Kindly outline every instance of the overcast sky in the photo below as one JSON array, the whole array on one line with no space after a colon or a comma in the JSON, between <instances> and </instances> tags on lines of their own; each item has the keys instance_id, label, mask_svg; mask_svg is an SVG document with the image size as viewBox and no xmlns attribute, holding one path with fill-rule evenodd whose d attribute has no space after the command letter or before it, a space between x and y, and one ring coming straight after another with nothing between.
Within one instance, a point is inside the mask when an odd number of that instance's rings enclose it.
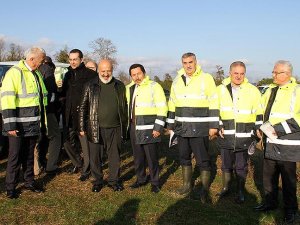
<instances>
[{"instance_id":1,"label":"overcast sky","mask_svg":"<svg viewBox=\"0 0 300 225\"><path fill-rule=\"evenodd\" d=\"M198 61L206 72L216 73L216 65L221 65L227 74L230 63L237 60L243 60L247 66L247 76L252 82L264 77L271 76L274 62L280 59L290 60L294 67L294 74L300 76L300 1L294 0L245 0L241 1L225 0L212 0L208 1L194 0L185 1L171 0L165 0L139 1L135 0L117 1L102 1L58 0L46 1L30 0L26 1L4 0L1 2L0 25L0 36L8 42L14 42L24 46L39 45L45 48L50 57L65 45L71 48L78 48L84 51L92 51L89 47L90 42L100 37L110 39L116 46L118 50L117 56L119 64L118 70L123 70L127 72L129 66L134 63L143 63L150 74L162 77L166 72L175 75L175 71L181 67L180 59L182 54L186 52L193 52L197 55Z\"/></svg>"}]
</instances>

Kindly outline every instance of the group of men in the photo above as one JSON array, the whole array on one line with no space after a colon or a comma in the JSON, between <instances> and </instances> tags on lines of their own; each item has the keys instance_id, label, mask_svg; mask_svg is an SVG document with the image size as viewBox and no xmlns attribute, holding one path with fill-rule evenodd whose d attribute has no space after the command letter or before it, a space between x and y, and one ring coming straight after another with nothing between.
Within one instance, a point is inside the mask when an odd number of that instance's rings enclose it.
<instances>
[{"instance_id":1,"label":"group of men","mask_svg":"<svg viewBox=\"0 0 300 225\"><path fill-rule=\"evenodd\" d=\"M240 61L233 62L230 66L229 76L217 88L212 76L202 70L194 53L185 53L182 57L182 66L173 82L168 103L162 88L157 82L150 80L142 64L132 64L129 69L132 82L126 86L113 76L113 62L108 59L101 59L98 66L93 63L84 65L82 52L76 48L69 52L70 67L64 78L60 95L65 98L64 121L67 130L64 147L73 165L68 172L73 173L81 172L80 181L86 181L91 174L93 178L92 192L100 192L104 185L102 167L105 153L107 154L109 171L108 186L115 191L122 191L124 188L120 179L120 152L123 140L131 139L136 177L136 181L129 188L136 189L149 183L145 167L149 167L151 190L154 194L160 192L159 175L159 163L158 144L165 129L177 135L180 161L182 170L183 186L176 192L181 195L189 195L192 190L192 155L200 171L202 188L199 198L203 203L207 202L211 178L211 164L208 152L210 139L216 138L221 153L223 186L218 195L221 199L229 193L233 169L236 175L238 193L235 199L238 204L245 201L244 189L248 170L248 149L254 140L262 140L264 151L263 181L265 192L265 202L254 209L258 211L268 211L278 208L278 184L280 174L282 179L285 218L287 222L294 222L298 209L296 190L296 162L300 160L300 89L292 75L293 69L291 63L282 60L275 63L273 73L273 83L262 98L257 88L248 82L246 76L246 65ZM33 151L41 132L47 134L52 125L57 122L46 107L49 102L49 91L44 84L45 80L39 70L46 57L44 49L33 47L26 52L25 59L6 73L1 90L1 99L4 134L9 137L9 151L6 180L7 198L18 198L16 187L21 164L24 172L24 187L34 192L42 192L34 183L33 164ZM260 126L268 122L272 126L274 139L262 133ZM57 167L48 165L47 169L49 173L57 173Z\"/></svg>"}]
</instances>

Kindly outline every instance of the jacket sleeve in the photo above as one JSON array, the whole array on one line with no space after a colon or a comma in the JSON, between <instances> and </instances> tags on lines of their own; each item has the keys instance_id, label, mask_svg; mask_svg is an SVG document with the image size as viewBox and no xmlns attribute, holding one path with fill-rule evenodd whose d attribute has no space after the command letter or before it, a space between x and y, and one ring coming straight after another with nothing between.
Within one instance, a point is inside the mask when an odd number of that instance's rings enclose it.
<instances>
[{"instance_id":1,"label":"jacket sleeve","mask_svg":"<svg viewBox=\"0 0 300 225\"><path fill-rule=\"evenodd\" d=\"M156 83L156 84L154 87L154 103L156 108L157 114L157 115L154 126L154 130L159 132L162 133L163 129L164 128L168 110L166 99L164 92L160 84Z\"/></svg>"},{"instance_id":2,"label":"jacket sleeve","mask_svg":"<svg viewBox=\"0 0 300 225\"><path fill-rule=\"evenodd\" d=\"M83 131L86 132L86 125L89 114L89 110L88 112L89 106L90 93L90 89L87 83L84 87L83 92L83 97L81 98L81 102L79 108L79 131Z\"/></svg>"},{"instance_id":3,"label":"jacket sleeve","mask_svg":"<svg viewBox=\"0 0 300 225\"><path fill-rule=\"evenodd\" d=\"M293 116L292 118L286 120L274 125L274 128L278 137L293 133L300 132L300 85L299 85L295 87L291 101L291 108Z\"/></svg>"},{"instance_id":4,"label":"jacket sleeve","mask_svg":"<svg viewBox=\"0 0 300 225\"><path fill-rule=\"evenodd\" d=\"M262 98L261 94L257 88L255 87L256 90L251 94L255 95L253 97L254 102L253 105L253 110L255 111L256 119L255 125L255 129L258 130L263 123L263 113Z\"/></svg>"},{"instance_id":5,"label":"jacket sleeve","mask_svg":"<svg viewBox=\"0 0 300 225\"><path fill-rule=\"evenodd\" d=\"M170 95L168 103L168 112L166 121L167 123L167 129L174 130L175 124L175 105L176 97L174 91L174 80L173 83L171 87Z\"/></svg>"},{"instance_id":6,"label":"jacket sleeve","mask_svg":"<svg viewBox=\"0 0 300 225\"><path fill-rule=\"evenodd\" d=\"M207 80L207 89L206 87L207 96L209 103L209 116L210 120L209 124L209 128L214 128L218 129L219 128L219 124L220 118L219 119L220 114L218 96L216 86L214 80L210 74Z\"/></svg>"},{"instance_id":7,"label":"jacket sleeve","mask_svg":"<svg viewBox=\"0 0 300 225\"><path fill-rule=\"evenodd\" d=\"M17 69L11 68L5 75L5 76L2 82L1 93L1 104L2 112L3 126L3 130L6 131L16 130L17 128L17 118L16 101L16 97L18 88L19 85L21 85L21 79L17 79L21 77L19 74L20 73Z\"/></svg>"}]
</instances>

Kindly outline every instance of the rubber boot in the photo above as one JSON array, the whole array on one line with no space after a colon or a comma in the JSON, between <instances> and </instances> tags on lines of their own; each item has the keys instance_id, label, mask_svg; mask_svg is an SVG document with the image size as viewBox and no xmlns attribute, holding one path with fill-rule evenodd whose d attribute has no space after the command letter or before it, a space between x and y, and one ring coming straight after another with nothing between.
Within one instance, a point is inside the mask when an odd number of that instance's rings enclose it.
<instances>
[{"instance_id":1,"label":"rubber boot","mask_svg":"<svg viewBox=\"0 0 300 225\"><path fill-rule=\"evenodd\" d=\"M211 172L209 171L201 171L200 178L201 176L202 189L200 195L200 200L203 204L208 202L208 195L210 183Z\"/></svg>"},{"instance_id":2,"label":"rubber boot","mask_svg":"<svg viewBox=\"0 0 300 225\"><path fill-rule=\"evenodd\" d=\"M183 182L183 186L179 189L177 191L178 194L181 195L186 195L190 194L190 193L192 189L192 166L182 166L182 172Z\"/></svg>"},{"instance_id":3,"label":"rubber boot","mask_svg":"<svg viewBox=\"0 0 300 225\"><path fill-rule=\"evenodd\" d=\"M223 187L221 191L215 195L219 197L219 199L220 199L225 196L229 193L229 187L231 179L231 173L225 172L223 172L222 175L222 183Z\"/></svg>"},{"instance_id":4,"label":"rubber boot","mask_svg":"<svg viewBox=\"0 0 300 225\"><path fill-rule=\"evenodd\" d=\"M237 179L237 185L238 189L237 192L238 190L237 197L236 196L235 201L237 204L241 204L245 202L245 194L244 196L245 188L245 178L241 177L238 176Z\"/></svg>"}]
</instances>

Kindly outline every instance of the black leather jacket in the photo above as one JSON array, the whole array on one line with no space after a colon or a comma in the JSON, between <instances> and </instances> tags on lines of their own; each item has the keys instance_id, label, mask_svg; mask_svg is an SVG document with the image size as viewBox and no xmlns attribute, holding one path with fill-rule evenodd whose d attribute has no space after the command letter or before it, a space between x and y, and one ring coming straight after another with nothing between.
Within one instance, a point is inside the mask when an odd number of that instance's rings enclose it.
<instances>
[{"instance_id":1,"label":"black leather jacket","mask_svg":"<svg viewBox=\"0 0 300 225\"><path fill-rule=\"evenodd\" d=\"M101 93L99 81L98 77L92 80L86 84L84 88L82 100L79 109L79 130L84 131L87 136L88 140L93 143L99 143L100 137L98 115L98 100ZM118 111L121 127L122 135L122 139L127 140L126 133L128 122L127 107L125 86L122 82L114 78L113 78L112 82L114 82L115 91L117 95L118 105Z\"/></svg>"}]
</instances>

